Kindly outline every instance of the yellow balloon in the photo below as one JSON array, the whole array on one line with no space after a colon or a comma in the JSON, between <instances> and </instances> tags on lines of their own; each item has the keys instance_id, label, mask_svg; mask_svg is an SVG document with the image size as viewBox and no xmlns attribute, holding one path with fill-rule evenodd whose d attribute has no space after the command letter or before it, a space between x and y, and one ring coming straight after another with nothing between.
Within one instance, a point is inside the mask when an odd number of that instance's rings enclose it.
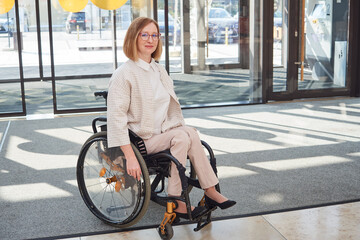
<instances>
[{"instance_id":1,"label":"yellow balloon","mask_svg":"<svg viewBox=\"0 0 360 240\"><path fill-rule=\"evenodd\" d=\"M128 0L91 0L93 4L102 9L109 10L114 10L119 8L124 5L127 1Z\"/></svg>"},{"instance_id":2,"label":"yellow balloon","mask_svg":"<svg viewBox=\"0 0 360 240\"><path fill-rule=\"evenodd\" d=\"M4 14L8 12L13 8L15 1L16 0L1 0L0 3L0 14Z\"/></svg>"},{"instance_id":3,"label":"yellow balloon","mask_svg":"<svg viewBox=\"0 0 360 240\"><path fill-rule=\"evenodd\" d=\"M85 8L88 2L88 0L59 0L59 2L61 6L65 11L72 12L79 12Z\"/></svg>"}]
</instances>

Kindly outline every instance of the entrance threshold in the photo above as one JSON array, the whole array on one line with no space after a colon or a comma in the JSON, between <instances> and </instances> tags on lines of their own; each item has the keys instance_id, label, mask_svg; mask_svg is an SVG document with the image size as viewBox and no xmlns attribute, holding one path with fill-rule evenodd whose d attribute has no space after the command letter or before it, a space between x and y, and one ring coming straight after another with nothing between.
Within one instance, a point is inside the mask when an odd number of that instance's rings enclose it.
<instances>
[{"instance_id":1,"label":"entrance threshold","mask_svg":"<svg viewBox=\"0 0 360 240\"><path fill-rule=\"evenodd\" d=\"M33 120L48 119L52 119L54 118L54 114L50 113L48 114L31 114L26 116L26 120Z\"/></svg>"}]
</instances>

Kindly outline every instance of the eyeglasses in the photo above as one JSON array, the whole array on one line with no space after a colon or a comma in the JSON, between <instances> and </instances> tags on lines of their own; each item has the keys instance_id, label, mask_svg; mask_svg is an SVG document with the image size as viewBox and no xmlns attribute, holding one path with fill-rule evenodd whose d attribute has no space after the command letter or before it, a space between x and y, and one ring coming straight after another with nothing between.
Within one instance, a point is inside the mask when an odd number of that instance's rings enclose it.
<instances>
[{"instance_id":1,"label":"eyeglasses","mask_svg":"<svg viewBox=\"0 0 360 240\"><path fill-rule=\"evenodd\" d=\"M147 41L151 35L151 38L152 36L153 41L155 41L159 40L159 39L161 35L160 33L156 34L152 34L150 35L149 33L141 33L139 34L142 39L142 40Z\"/></svg>"}]
</instances>

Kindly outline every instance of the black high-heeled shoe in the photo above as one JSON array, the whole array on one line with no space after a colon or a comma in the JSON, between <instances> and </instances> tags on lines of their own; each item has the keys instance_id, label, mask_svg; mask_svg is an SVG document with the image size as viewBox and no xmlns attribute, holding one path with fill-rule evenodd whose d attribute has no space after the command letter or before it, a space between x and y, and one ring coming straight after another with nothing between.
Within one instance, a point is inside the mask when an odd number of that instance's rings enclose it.
<instances>
[{"instance_id":1,"label":"black high-heeled shoe","mask_svg":"<svg viewBox=\"0 0 360 240\"><path fill-rule=\"evenodd\" d=\"M230 200L228 200L222 203L219 203L209 197L205 195L205 202L209 208L212 208L216 206L220 207L222 209L226 209L231 207L235 205L236 203L236 201Z\"/></svg>"},{"instance_id":2,"label":"black high-heeled shoe","mask_svg":"<svg viewBox=\"0 0 360 240\"><path fill-rule=\"evenodd\" d=\"M193 219L194 219L199 216L205 213L208 210L203 206L200 206L196 207L192 210L191 215ZM180 221L180 219L178 218L189 219L189 217L188 213L179 213L175 212L176 216L175 221L174 219L174 223L176 223Z\"/></svg>"}]
</instances>

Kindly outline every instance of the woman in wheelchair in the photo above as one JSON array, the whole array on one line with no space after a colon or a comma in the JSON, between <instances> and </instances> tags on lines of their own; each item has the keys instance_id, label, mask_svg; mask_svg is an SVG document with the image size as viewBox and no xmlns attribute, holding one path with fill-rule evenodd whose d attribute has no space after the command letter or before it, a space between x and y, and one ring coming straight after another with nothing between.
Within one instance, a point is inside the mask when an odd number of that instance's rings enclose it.
<instances>
[{"instance_id":1,"label":"woman in wheelchair","mask_svg":"<svg viewBox=\"0 0 360 240\"><path fill-rule=\"evenodd\" d=\"M133 131L144 140L148 155L168 149L175 158L185 167L187 157L189 157L198 177L201 188L205 190L205 200L208 206L217 206L224 209L234 206L236 202L228 199L216 190L215 186L219 183L205 153L196 129L186 126L184 120L179 102L174 91L173 82L163 66L157 63L162 53L162 46L158 24L152 18L139 17L132 22L125 36L123 48L125 54L129 59L114 72L110 80L107 99L107 127L108 147L120 147L125 156L128 174L139 180L141 176L141 169L131 146L128 129ZM168 182L168 196L180 196L182 188L178 170L172 162ZM188 218L186 204L182 201L177 201L176 215L183 218ZM196 207L191 206L191 216L195 217L201 214L206 210L202 206Z\"/></svg>"}]
</instances>

